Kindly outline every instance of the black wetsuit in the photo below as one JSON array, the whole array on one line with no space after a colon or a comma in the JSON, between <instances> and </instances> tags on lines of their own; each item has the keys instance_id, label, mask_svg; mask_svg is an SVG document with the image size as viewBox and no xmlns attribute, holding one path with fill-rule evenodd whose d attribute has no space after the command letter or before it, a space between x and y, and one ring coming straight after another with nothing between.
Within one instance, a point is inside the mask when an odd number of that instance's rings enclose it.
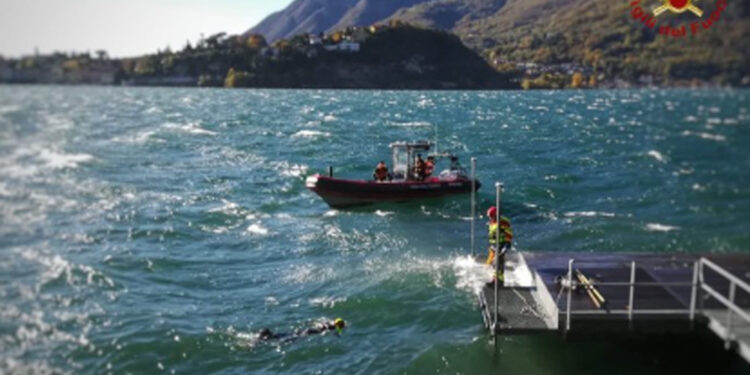
<instances>
[{"instance_id":1,"label":"black wetsuit","mask_svg":"<svg viewBox=\"0 0 750 375\"><path fill-rule=\"evenodd\" d=\"M259 333L259 338L264 341L277 340L291 340L311 335L321 334L330 331L336 331L336 326L331 323L316 327L312 327L301 330L294 331L293 333L273 333L270 329L266 328L262 329Z\"/></svg>"}]
</instances>

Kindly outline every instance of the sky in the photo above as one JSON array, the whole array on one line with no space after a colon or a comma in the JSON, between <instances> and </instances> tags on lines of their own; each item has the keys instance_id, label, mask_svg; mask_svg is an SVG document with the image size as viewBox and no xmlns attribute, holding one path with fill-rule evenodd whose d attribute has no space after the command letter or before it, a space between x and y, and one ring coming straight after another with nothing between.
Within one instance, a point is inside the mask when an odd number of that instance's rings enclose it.
<instances>
[{"instance_id":1,"label":"sky","mask_svg":"<svg viewBox=\"0 0 750 375\"><path fill-rule=\"evenodd\" d=\"M292 0L0 0L0 56L15 57L32 54L36 51L43 54L55 51L72 52L94 51L104 49L113 57L126 57L140 55L169 47L174 50L181 49L189 39L193 43L203 35L207 36L220 32L235 34L244 32L272 12L283 9Z\"/></svg>"}]
</instances>

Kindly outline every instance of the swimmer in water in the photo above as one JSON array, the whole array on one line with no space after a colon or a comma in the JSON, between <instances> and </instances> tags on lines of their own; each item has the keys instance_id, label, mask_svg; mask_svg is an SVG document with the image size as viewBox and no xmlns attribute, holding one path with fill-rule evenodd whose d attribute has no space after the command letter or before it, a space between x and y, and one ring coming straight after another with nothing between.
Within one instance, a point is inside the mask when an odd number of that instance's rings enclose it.
<instances>
[{"instance_id":1,"label":"swimmer in water","mask_svg":"<svg viewBox=\"0 0 750 375\"><path fill-rule=\"evenodd\" d=\"M268 328L262 329L259 333L259 339L263 341L280 340L291 340L307 336L326 333L330 331L334 331L339 335L346 326L345 320L338 318L328 322L316 324L316 326L300 330L295 331L292 333L275 333Z\"/></svg>"}]
</instances>

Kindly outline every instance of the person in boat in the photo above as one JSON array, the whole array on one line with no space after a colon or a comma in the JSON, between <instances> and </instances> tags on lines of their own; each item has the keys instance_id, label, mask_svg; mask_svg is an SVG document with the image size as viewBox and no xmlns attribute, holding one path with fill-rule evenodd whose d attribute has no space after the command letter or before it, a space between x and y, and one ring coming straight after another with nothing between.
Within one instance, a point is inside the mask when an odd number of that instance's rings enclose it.
<instances>
[{"instance_id":1,"label":"person in boat","mask_svg":"<svg viewBox=\"0 0 750 375\"><path fill-rule=\"evenodd\" d=\"M416 179L420 181L425 179L425 161L422 159L421 154L417 154L414 164L414 175Z\"/></svg>"},{"instance_id":2,"label":"person in boat","mask_svg":"<svg viewBox=\"0 0 750 375\"><path fill-rule=\"evenodd\" d=\"M378 182L389 181L392 179L392 175L390 174L386 165L384 161L380 161L377 165L374 171L373 175L373 179Z\"/></svg>"},{"instance_id":3,"label":"person in boat","mask_svg":"<svg viewBox=\"0 0 750 375\"><path fill-rule=\"evenodd\" d=\"M495 267L495 261L500 263L496 265L498 270L491 283L497 280L502 286L504 283L504 273L505 255L508 249L510 249L513 236L510 221L506 216L500 216L499 224L497 221L497 208L493 206L488 209L487 214L489 220L488 225L488 231L489 243L488 256L485 264ZM500 243L498 245L498 231L500 231L499 236Z\"/></svg>"},{"instance_id":4,"label":"person in boat","mask_svg":"<svg viewBox=\"0 0 750 375\"><path fill-rule=\"evenodd\" d=\"M275 333L268 328L262 329L259 333L259 339L263 341L282 340L292 340L312 335L323 334L329 332L336 332L336 334L340 335L346 326L346 322L341 318L336 318L335 320L316 324L315 326L300 330L295 331L291 333Z\"/></svg>"},{"instance_id":5,"label":"person in boat","mask_svg":"<svg viewBox=\"0 0 750 375\"><path fill-rule=\"evenodd\" d=\"M435 159L433 156L429 156L426 162L425 163L425 167L424 178L428 178L433 174L435 166Z\"/></svg>"},{"instance_id":6,"label":"person in boat","mask_svg":"<svg viewBox=\"0 0 750 375\"><path fill-rule=\"evenodd\" d=\"M454 156L451 156L450 161L450 170L453 171L458 171L462 169L462 168L458 160L458 157Z\"/></svg>"}]
</instances>

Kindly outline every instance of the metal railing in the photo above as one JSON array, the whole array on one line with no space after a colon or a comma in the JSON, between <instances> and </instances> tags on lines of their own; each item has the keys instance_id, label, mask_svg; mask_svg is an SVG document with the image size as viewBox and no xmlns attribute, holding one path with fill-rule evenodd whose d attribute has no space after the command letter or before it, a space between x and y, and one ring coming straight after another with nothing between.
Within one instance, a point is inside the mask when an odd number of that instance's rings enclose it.
<instances>
[{"instance_id":1,"label":"metal railing","mask_svg":"<svg viewBox=\"0 0 750 375\"><path fill-rule=\"evenodd\" d=\"M750 325L750 314L735 303L737 287L750 295L750 284L739 278L723 268L703 256L693 263L692 282L636 282L636 262L632 261L630 265L630 282L599 282L589 281L590 286L613 286L628 287L628 304L626 309L586 310L572 310L572 294L574 282L573 277L573 269L574 259L570 259L568 263L567 284L567 294L565 332L569 331L573 314L627 314L628 320L632 321L634 315L641 314L657 315L662 314L670 315L687 314L691 322L695 320L699 291L705 292L727 309L725 333L723 338L727 349L731 348L731 342L735 336L733 332L734 324L734 317L738 316ZM687 309L635 309L636 286L646 287L653 286L691 287L689 306ZM724 295L707 283L704 274L706 269L720 276L729 283L728 296Z\"/></svg>"},{"instance_id":2,"label":"metal railing","mask_svg":"<svg viewBox=\"0 0 750 375\"><path fill-rule=\"evenodd\" d=\"M744 320L745 322L750 324L750 315L735 303L736 293L737 286L750 295L750 285L713 262L705 258L701 258L698 263L700 264L701 286L702 290L722 304L727 310L725 333L724 341L726 350L731 347L731 342L734 336L733 331L733 319L735 314ZM704 268L708 268L729 282L729 287L728 296L725 297L714 288L706 283L703 277L703 272Z\"/></svg>"},{"instance_id":3,"label":"metal railing","mask_svg":"<svg viewBox=\"0 0 750 375\"><path fill-rule=\"evenodd\" d=\"M578 309L574 311L572 308L572 294L574 285L581 285L581 283L573 280L573 269L574 259L569 259L568 264L568 270L565 281L567 284L567 295L565 325L565 332L570 330L572 315L581 314L581 315L602 314L627 315L628 321L632 321L635 315L673 315L684 314L689 316L692 322L695 316L696 301L698 297L697 292L699 286L698 271L699 262L695 262L694 266L692 283L688 281L682 282L638 282L636 279L636 272L637 266L635 261L630 262L630 279L626 282L605 282L588 280L588 285L595 287L601 286L620 287L628 287L628 302L625 309L614 309L610 308L600 309ZM679 287L691 287L691 297L688 309L678 309L662 308L636 309L635 304L636 286L645 287L666 286Z\"/></svg>"}]
</instances>

